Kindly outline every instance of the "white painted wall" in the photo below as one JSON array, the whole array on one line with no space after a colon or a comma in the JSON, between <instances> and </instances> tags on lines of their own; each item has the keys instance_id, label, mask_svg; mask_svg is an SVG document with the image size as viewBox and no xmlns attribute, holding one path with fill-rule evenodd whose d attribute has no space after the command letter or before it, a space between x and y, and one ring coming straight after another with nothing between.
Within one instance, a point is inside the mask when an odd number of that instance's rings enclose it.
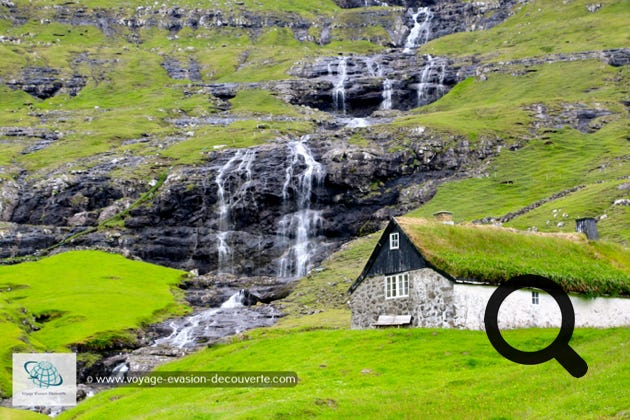
<instances>
[{"instance_id":1,"label":"white painted wall","mask_svg":"<svg viewBox=\"0 0 630 420\"><path fill-rule=\"evenodd\" d=\"M499 312L498 321L500 329L536 327L561 327L561 316L560 309L553 297L539 290L539 305L532 304L532 289L520 289L510 294L502 303ZM580 296L569 295L575 314L575 327L603 327L630 326L630 298L598 298L588 299ZM464 329L483 330L485 309L490 297L497 287L491 286L460 284L454 284L455 327Z\"/></svg>"}]
</instances>

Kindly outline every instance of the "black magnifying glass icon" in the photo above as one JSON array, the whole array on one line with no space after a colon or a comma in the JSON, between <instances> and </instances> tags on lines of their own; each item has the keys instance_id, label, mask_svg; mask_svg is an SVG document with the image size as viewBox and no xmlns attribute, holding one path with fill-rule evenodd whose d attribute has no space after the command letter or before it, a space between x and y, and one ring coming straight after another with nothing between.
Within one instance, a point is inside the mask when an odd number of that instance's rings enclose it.
<instances>
[{"instance_id":1,"label":"black magnifying glass icon","mask_svg":"<svg viewBox=\"0 0 630 420\"><path fill-rule=\"evenodd\" d=\"M548 278L536 275L520 275L513 278L498 287L491 296L486 307L484 319L486 333L491 344L502 356L516 363L530 365L543 363L554 358L573 376L577 378L584 376L588 369L586 362L568 345L574 331L575 317L573 306L568 296L559 285ZM502 336L498 326L498 312L503 301L513 292L523 288L535 288L543 290L553 297L559 306L561 311L562 321L559 334L551 344L539 351L527 352L516 349L506 342Z\"/></svg>"}]
</instances>

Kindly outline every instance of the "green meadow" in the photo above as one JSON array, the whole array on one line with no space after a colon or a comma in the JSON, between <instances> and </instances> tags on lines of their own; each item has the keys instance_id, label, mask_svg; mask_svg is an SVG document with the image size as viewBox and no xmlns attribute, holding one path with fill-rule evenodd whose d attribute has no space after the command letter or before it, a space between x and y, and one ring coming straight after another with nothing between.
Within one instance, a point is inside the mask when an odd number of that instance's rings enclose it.
<instances>
[{"instance_id":1,"label":"green meadow","mask_svg":"<svg viewBox=\"0 0 630 420\"><path fill-rule=\"evenodd\" d=\"M505 359L494 351L483 332L433 329L395 329L362 331L342 330L257 330L239 336L230 344L215 346L159 368L164 371L296 371L300 382L293 388L141 388L123 387L101 393L60 416L61 419L116 419L305 418L459 418L463 419L512 418L623 418L630 415L627 394L630 383L630 328L601 330L581 329L575 331L571 345L588 362L589 370L585 377L577 379L568 374L555 360L536 366L519 365ZM540 346L539 330L521 330L510 339L514 344Z\"/></svg>"},{"instance_id":2,"label":"green meadow","mask_svg":"<svg viewBox=\"0 0 630 420\"><path fill-rule=\"evenodd\" d=\"M34 262L27 262L16 265L0 266L0 332L3 343L0 356L0 393L4 396L10 395L11 354L17 352L70 351L80 346L85 354L81 357L89 358L89 353L121 345L132 345L140 328L166 317L186 313L182 292L177 286L185 273L180 271L142 262L132 261L121 256L97 251L77 251L63 253Z\"/></svg>"}]
</instances>

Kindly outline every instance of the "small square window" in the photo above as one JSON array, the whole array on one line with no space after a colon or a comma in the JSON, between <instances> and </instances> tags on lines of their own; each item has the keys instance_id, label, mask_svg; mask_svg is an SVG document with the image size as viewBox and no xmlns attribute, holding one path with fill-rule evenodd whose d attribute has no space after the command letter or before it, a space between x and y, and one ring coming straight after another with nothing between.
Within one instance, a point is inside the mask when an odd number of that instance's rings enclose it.
<instances>
[{"instance_id":1,"label":"small square window","mask_svg":"<svg viewBox=\"0 0 630 420\"><path fill-rule=\"evenodd\" d=\"M535 291L532 291L532 304L537 305L539 304L539 292Z\"/></svg>"},{"instance_id":2,"label":"small square window","mask_svg":"<svg viewBox=\"0 0 630 420\"><path fill-rule=\"evenodd\" d=\"M390 240L390 249L399 249L399 234L397 233L391 233L389 238Z\"/></svg>"}]
</instances>

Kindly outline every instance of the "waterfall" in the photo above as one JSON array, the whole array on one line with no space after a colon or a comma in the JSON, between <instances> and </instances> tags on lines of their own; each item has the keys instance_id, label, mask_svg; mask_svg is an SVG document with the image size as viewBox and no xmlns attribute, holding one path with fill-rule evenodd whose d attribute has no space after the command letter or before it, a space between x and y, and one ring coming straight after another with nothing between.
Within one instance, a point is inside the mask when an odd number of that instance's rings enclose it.
<instances>
[{"instance_id":1,"label":"waterfall","mask_svg":"<svg viewBox=\"0 0 630 420\"><path fill-rule=\"evenodd\" d=\"M404 50L403 48L403 53L408 54L412 53L412 50L418 46L428 42L431 35L431 22L434 16L433 12L427 7L420 7L412 16L414 24L406 40ZM419 21L419 16L423 16L423 20Z\"/></svg>"},{"instance_id":2,"label":"waterfall","mask_svg":"<svg viewBox=\"0 0 630 420\"><path fill-rule=\"evenodd\" d=\"M127 363L128 362L123 362L116 365L112 371L110 375L111 378L120 378L124 377L127 372L129 371L129 367Z\"/></svg>"},{"instance_id":3,"label":"waterfall","mask_svg":"<svg viewBox=\"0 0 630 420\"><path fill-rule=\"evenodd\" d=\"M380 109L387 110L392 110L392 92L393 80L385 78L382 83L383 88L382 93L382 101L380 105ZM364 60L367 70L369 76L374 77L383 78L384 72L382 66L372 57L365 57Z\"/></svg>"},{"instance_id":4,"label":"waterfall","mask_svg":"<svg viewBox=\"0 0 630 420\"><path fill-rule=\"evenodd\" d=\"M252 171L251 167L255 157L255 151L250 149L244 150L238 150L233 157L220 168L216 177L218 210L219 215L218 222L217 247L218 251L218 271L223 273L227 272L231 272L231 265L232 251L228 241L228 236L231 226L230 210L234 204L241 200L246 200L248 191L252 182ZM230 195L227 189L228 180L235 179L238 184L235 190Z\"/></svg>"},{"instance_id":5,"label":"waterfall","mask_svg":"<svg viewBox=\"0 0 630 420\"><path fill-rule=\"evenodd\" d=\"M367 71L369 76L372 77L382 77L383 75L383 70L380 64L372 57L365 57L363 60L366 66Z\"/></svg>"},{"instance_id":6,"label":"waterfall","mask_svg":"<svg viewBox=\"0 0 630 420\"><path fill-rule=\"evenodd\" d=\"M293 141L288 144L289 162L286 169L282 195L286 208L290 202L292 190L296 206L296 211L285 215L280 221L279 228L280 237L290 244L280 259L279 264L279 278L294 278L304 276L307 272L311 256L316 249L316 244L312 241L321 222L321 212L310 208L311 204L313 186L321 184L325 175L325 169L323 165L316 161L306 143L309 137L305 136L299 141ZM295 173L300 167L305 167L300 174Z\"/></svg>"},{"instance_id":7,"label":"waterfall","mask_svg":"<svg viewBox=\"0 0 630 420\"><path fill-rule=\"evenodd\" d=\"M446 90L444 85L444 81L446 70L446 60L442 58L435 58L430 55L426 55L427 62L424 67L420 77L420 81L417 88L417 105L420 106L433 102L443 96Z\"/></svg>"},{"instance_id":8,"label":"waterfall","mask_svg":"<svg viewBox=\"0 0 630 420\"><path fill-rule=\"evenodd\" d=\"M244 289L242 289L230 296L230 298L221 305L221 308L235 308L242 307L243 305L244 293Z\"/></svg>"},{"instance_id":9,"label":"waterfall","mask_svg":"<svg viewBox=\"0 0 630 420\"><path fill-rule=\"evenodd\" d=\"M313 188L322 183L325 173L323 165L316 161L307 145L308 137L304 136L300 140L288 142L286 162L284 166L284 181L282 185L282 200L283 216L278 218L276 224L278 243L283 252L278 261L277 275L282 278L293 278L306 275L312 255L318 250L313 240L321 224L321 211L311 209ZM217 202L216 211L218 216L216 240L218 255L218 273L235 273L233 250L230 241L237 226L236 212L242 208L258 208L254 195L253 165L256 157L256 149L242 149L236 151L230 159L217 169L215 181L217 188ZM236 301L232 300L230 306Z\"/></svg>"},{"instance_id":10,"label":"waterfall","mask_svg":"<svg viewBox=\"0 0 630 420\"><path fill-rule=\"evenodd\" d=\"M345 98L345 85L347 78L347 63L348 57L340 57L337 63L336 71L333 71L331 63L328 64L328 74L333 80L333 92L332 90L333 102L335 111L341 111L345 115L346 111Z\"/></svg>"},{"instance_id":11,"label":"waterfall","mask_svg":"<svg viewBox=\"0 0 630 420\"><path fill-rule=\"evenodd\" d=\"M383 80L383 86L382 99L383 99L381 103L380 108L384 110L392 110L392 87L393 81L387 78Z\"/></svg>"},{"instance_id":12,"label":"waterfall","mask_svg":"<svg viewBox=\"0 0 630 420\"><path fill-rule=\"evenodd\" d=\"M220 309L229 309L242 307L243 290L234 294L218 308L205 310L185 318L183 324L178 325L176 321L172 321L168 324L172 330L171 335L156 340L155 345L165 345L180 348L191 347L196 345L197 339L202 331L215 320Z\"/></svg>"},{"instance_id":13,"label":"waterfall","mask_svg":"<svg viewBox=\"0 0 630 420\"><path fill-rule=\"evenodd\" d=\"M276 311L271 308L255 310L244 306L247 292L243 289L231 295L219 308L206 309L184 318L170 320L167 325L172 330L168 336L159 338L152 344L153 347L160 346L183 349L194 349L205 342L241 332L248 329L263 326L271 326L275 321Z\"/></svg>"}]
</instances>

